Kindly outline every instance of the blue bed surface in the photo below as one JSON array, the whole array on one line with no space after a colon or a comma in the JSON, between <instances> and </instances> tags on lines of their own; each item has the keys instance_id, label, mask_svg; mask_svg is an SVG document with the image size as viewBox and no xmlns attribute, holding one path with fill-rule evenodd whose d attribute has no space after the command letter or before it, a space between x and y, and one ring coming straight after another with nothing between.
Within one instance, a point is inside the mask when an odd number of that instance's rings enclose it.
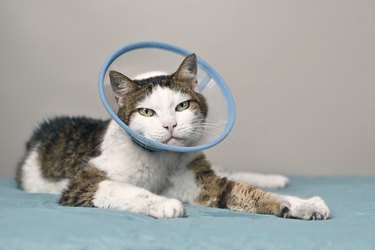
<instances>
[{"instance_id":1,"label":"blue bed surface","mask_svg":"<svg viewBox=\"0 0 375 250\"><path fill-rule=\"evenodd\" d=\"M291 186L276 192L307 197L318 195L322 196L332 211L332 218L325 221L305 221L279 218L274 216L234 212L226 210L193 206L187 206L188 218L170 219L156 219L133 213L106 209L66 207L58 206L56 195L40 194L30 194L17 189L14 179L0 179L0 249L148 249L341 249L375 249L375 177L291 177Z\"/></svg>"}]
</instances>

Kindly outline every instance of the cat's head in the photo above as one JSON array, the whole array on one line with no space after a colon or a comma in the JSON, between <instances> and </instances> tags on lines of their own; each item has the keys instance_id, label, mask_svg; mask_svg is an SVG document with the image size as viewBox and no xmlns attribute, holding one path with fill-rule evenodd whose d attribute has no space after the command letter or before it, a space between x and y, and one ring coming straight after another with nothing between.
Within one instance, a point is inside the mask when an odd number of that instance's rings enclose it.
<instances>
[{"instance_id":1,"label":"cat's head","mask_svg":"<svg viewBox=\"0 0 375 250\"><path fill-rule=\"evenodd\" d=\"M204 129L205 120L208 110L206 100L201 94L196 91L197 87L197 60L195 54L191 54L185 58L175 73L168 75L160 75L142 79L133 80L118 72L112 71L109 73L111 85L115 95L119 109L118 116L122 121L135 131L147 138L166 144L180 146L193 146L202 136Z\"/></svg>"}]
</instances>

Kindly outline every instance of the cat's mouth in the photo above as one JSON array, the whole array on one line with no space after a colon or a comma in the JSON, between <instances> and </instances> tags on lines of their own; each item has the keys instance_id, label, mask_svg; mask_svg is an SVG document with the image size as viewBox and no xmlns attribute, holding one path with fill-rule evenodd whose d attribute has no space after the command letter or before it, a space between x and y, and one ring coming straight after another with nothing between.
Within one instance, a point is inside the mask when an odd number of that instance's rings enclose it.
<instances>
[{"instance_id":1,"label":"cat's mouth","mask_svg":"<svg viewBox=\"0 0 375 250\"><path fill-rule=\"evenodd\" d=\"M184 146L184 139L182 138L171 136L171 137L163 142L165 144L177 146Z\"/></svg>"}]
</instances>

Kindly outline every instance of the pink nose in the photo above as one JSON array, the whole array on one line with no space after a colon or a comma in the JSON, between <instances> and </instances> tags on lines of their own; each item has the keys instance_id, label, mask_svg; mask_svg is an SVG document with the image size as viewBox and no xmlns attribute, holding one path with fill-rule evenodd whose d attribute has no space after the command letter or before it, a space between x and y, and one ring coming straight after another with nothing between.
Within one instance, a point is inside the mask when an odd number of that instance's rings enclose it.
<instances>
[{"instance_id":1,"label":"pink nose","mask_svg":"<svg viewBox=\"0 0 375 250\"><path fill-rule=\"evenodd\" d=\"M177 123L171 123L163 125L163 128L167 129L169 132L172 132L175 127L177 126Z\"/></svg>"}]
</instances>

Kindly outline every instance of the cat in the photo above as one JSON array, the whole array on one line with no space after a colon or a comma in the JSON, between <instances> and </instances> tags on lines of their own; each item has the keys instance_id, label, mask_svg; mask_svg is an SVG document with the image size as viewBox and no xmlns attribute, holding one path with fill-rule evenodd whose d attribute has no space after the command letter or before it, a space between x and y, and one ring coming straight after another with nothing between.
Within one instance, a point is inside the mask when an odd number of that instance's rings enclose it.
<instances>
[{"instance_id":1,"label":"cat","mask_svg":"<svg viewBox=\"0 0 375 250\"><path fill-rule=\"evenodd\" d=\"M82 117L59 117L46 121L37 128L26 145L26 153L18 165L16 176L18 185L27 192L51 193L60 195L59 200L60 205L118 209L143 214L157 218L173 218L187 216L183 203L229 209L235 211L275 215L280 217L310 220L319 219L327 219L330 215L330 210L322 199L317 196L307 199L273 193L250 184L260 184L269 187L284 187L289 180L282 176L265 176L246 173L241 174L229 173L214 167L206 158L203 152L153 152L140 146L113 120L101 120ZM150 139L170 145L181 146L192 146L204 135L205 122L208 112L207 102L203 95L197 91L197 59L194 53L185 58L174 73L131 79L117 71L109 71L110 82L118 107L118 117L133 130Z\"/></svg>"}]
</instances>

